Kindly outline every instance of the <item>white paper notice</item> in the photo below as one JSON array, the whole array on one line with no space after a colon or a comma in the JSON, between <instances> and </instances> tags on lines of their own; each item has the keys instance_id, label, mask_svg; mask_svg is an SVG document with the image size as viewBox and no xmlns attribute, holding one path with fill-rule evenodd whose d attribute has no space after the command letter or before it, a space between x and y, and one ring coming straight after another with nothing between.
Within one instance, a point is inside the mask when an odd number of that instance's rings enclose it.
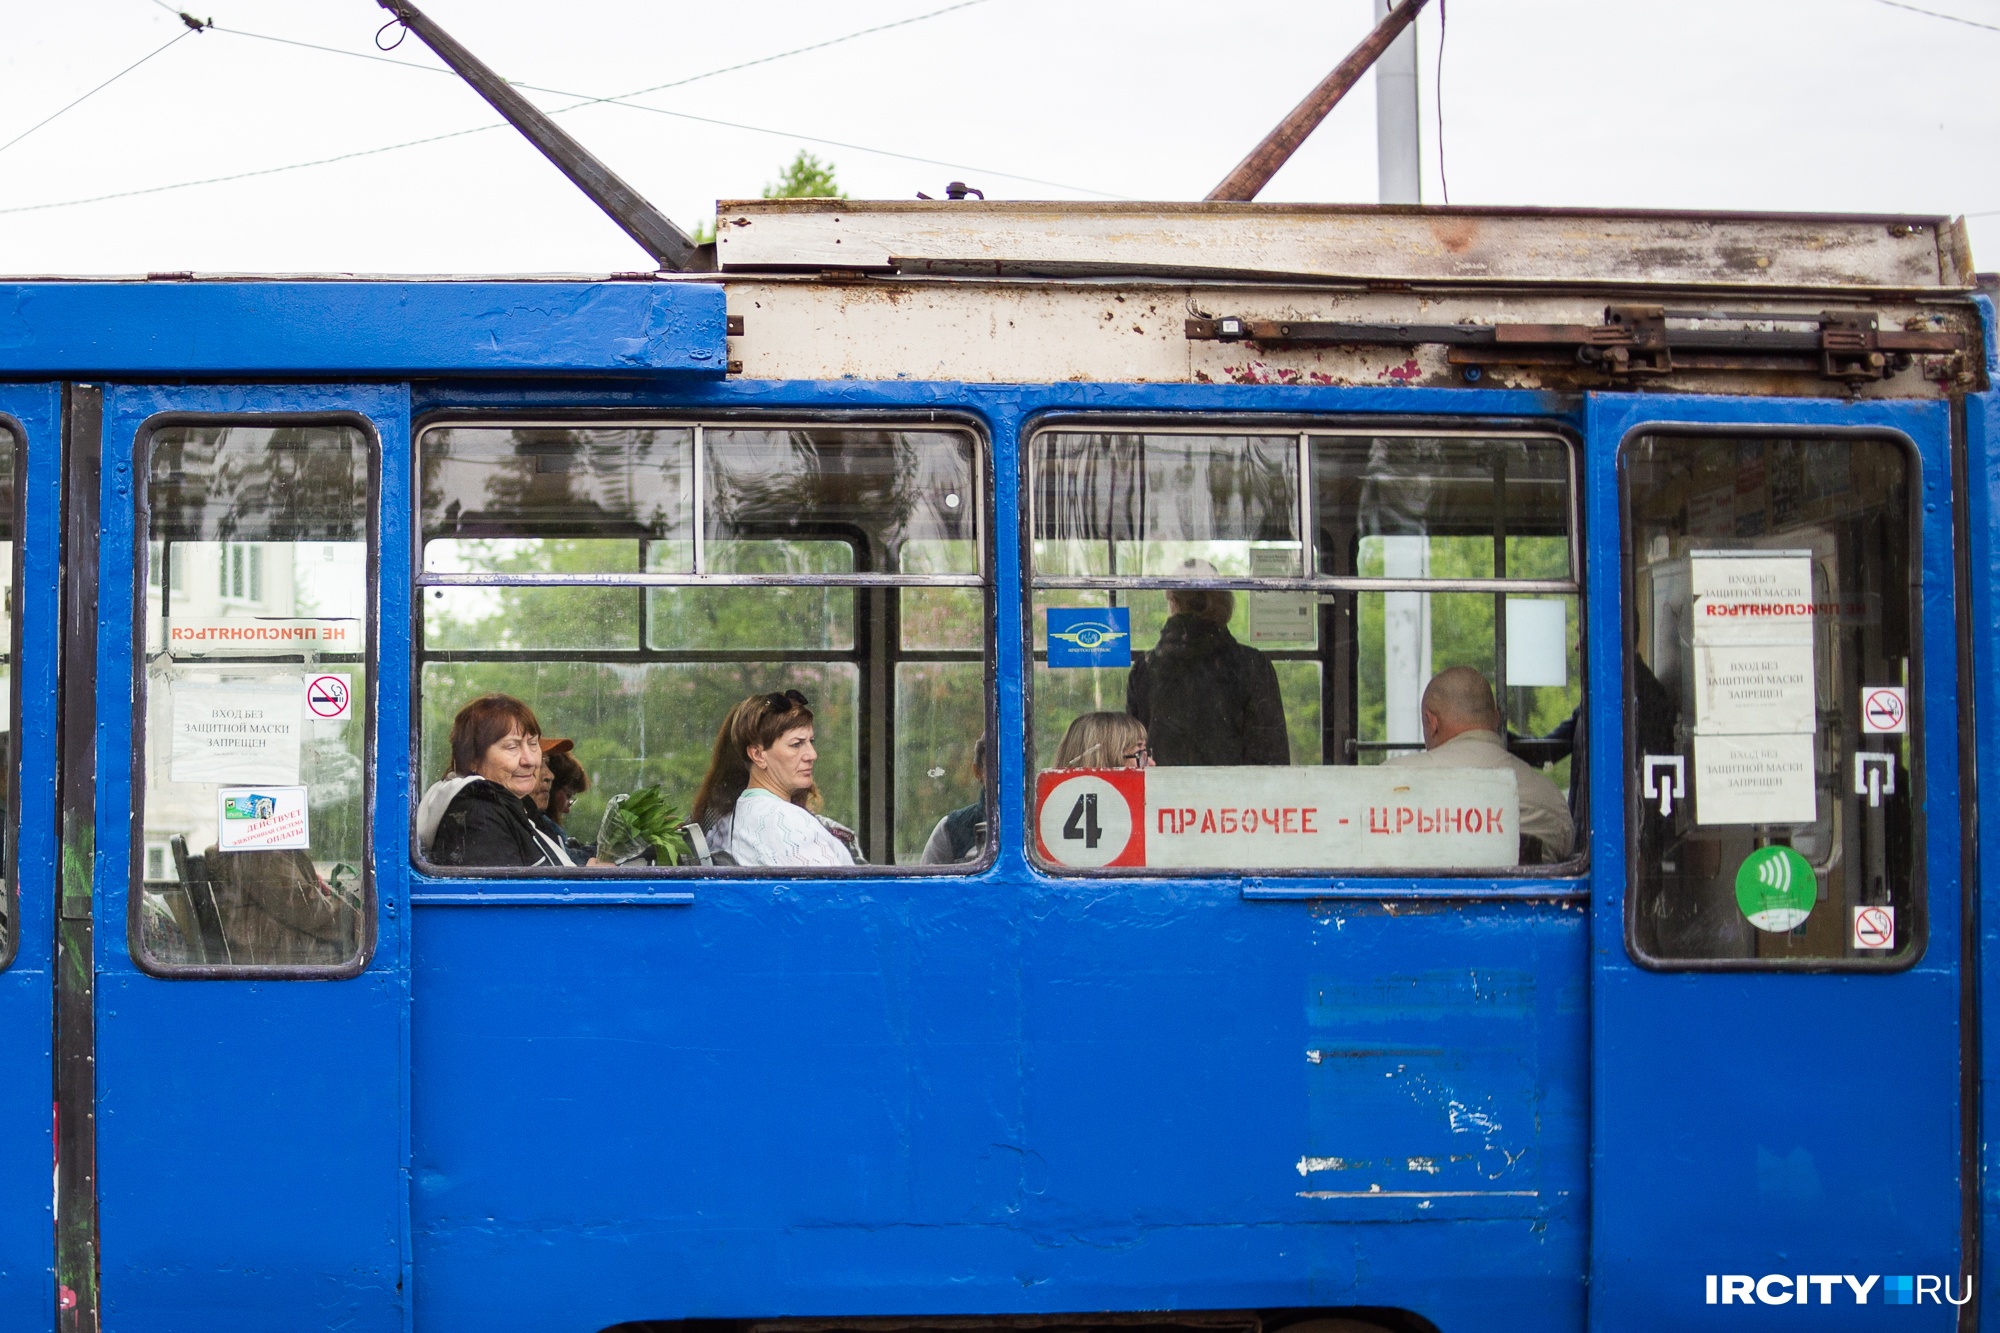
<instances>
[{"instance_id":1,"label":"white paper notice","mask_svg":"<svg viewBox=\"0 0 2000 1333\"><path fill-rule=\"evenodd\" d=\"M1813 612L1812 561L1810 552L1754 553L1692 552L1690 560L1690 595L1692 599L1693 640L1697 644L1740 643L1812 643Z\"/></svg>"},{"instance_id":2,"label":"white paper notice","mask_svg":"<svg viewBox=\"0 0 2000 1333\"><path fill-rule=\"evenodd\" d=\"M1247 641L1253 643L1311 643L1316 636L1315 603L1312 593L1252 592L1247 597ZM1294 548L1255 547L1250 550L1250 573L1258 577L1296 577L1300 571L1299 552Z\"/></svg>"},{"instance_id":3,"label":"white paper notice","mask_svg":"<svg viewBox=\"0 0 2000 1333\"><path fill-rule=\"evenodd\" d=\"M1566 602L1550 599L1510 598L1505 602L1506 648L1506 683L1511 686L1567 687L1567 641Z\"/></svg>"},{"instance_id":4,"label":"white paper notice","mask_svg":"<svg viewBox=\"0 0 2000 1333\"><path fill-rule=\"evenodd\" d=\"M1695 645L1695 730L1697 734L1736 735L1767 733L1814 732L1816 720L1813 645L1807 644L1753 644Z\"/></svg>"},{"instance_id":5,"label":"white paper notice","mask_svg":"<svg viewBox=\"0 0 2000 1333\"><path fill-rule=\"evenodd\" d=\"M1145 865L1166 867L1329 868L1514 866L1519 859L1518 794L1512 770L1335 766L1290 767L1158 767L1146 770Z\"/></svg>"},{"instance_id":6,"label":"white paper notice","mask_svg":"<svg viewBox=\"0 0 2000 1333\"><path fill-rule=\"evenodd\" d=\"M1698 735L1693 740L1697 825L1811 823L1817 814L1813 760L1814 738L1811 733L1726 736Z\"/></svg>"},{"instance_id":7,"label":"white paper notice","mask_svg":"<svg viewBox=\"0 0 2000 1333\"><path fill-rule=\"evenodd\" d=\"M1813 738L1817 723L1812 553L1807 551L1696 552L1689 559L1693 669L1695 820L1698 825L1806 823L1817 817Z\"/></svg>"},{"instance_id":8,"label":"white paper notice","mask_svg":"<svg viewBox=\"0 0 2000 1333\"><path fill-rule=\"evenodd\" d=\"M173 782L295 784L299 780L305 692L297 679L226 683L176 682L171 689L172 725L170 777Z\"/></svg>"},{"instance_id":9,"label":"white paper notice","mask_svg":"<svg viewBox=\"0 0 2000 1333\"><path fill-rule=\"evenodd\" d=\"M301 849L310 847L306 788L301 786L262 786L221 789L218 798L218 850L226 851Z\"/></svg>"}]
</instances>

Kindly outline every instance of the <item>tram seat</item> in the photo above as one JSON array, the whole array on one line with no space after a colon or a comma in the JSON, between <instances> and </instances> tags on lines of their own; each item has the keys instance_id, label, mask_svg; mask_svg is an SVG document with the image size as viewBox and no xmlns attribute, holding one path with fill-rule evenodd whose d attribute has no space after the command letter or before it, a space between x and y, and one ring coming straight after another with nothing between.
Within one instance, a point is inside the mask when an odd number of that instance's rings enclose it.
<instances>
[{"instance_id":1,"label":"tram seat","mask_svg":"<svg viewBox=\"0 0 2000 1333\"><path fill-rule=\"evenodd\" d=\"M689 822L681 826L681 830L687 838L696 864L707 866L726 866L738 864L728 852L711 849L699 823Z\"/></svg>"},{"instance_id":2,"label":"tram seat","mask_svg":"<svg viewBox=\"0 0 2000 1333\"><path fill-rule=\"evenodd\" d=\"M203 959L208 964L222 964L230 961L224 936L219 908L203 855L190 853L184 836L176 834L169 841L176 869L193 915Z\"/></svg>"}]
</instances>

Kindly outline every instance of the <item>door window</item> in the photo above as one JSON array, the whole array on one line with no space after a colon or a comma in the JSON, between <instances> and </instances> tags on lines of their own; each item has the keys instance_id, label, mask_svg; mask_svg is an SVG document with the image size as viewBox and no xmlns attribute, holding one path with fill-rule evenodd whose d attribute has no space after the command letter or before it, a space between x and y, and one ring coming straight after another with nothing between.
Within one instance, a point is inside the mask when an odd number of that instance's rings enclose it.
<instances>
[{"instance_id":1,"label":"door window","mask_svg":"<svg viewBox=\"0 0 2000 1333\"><path fill-rule=\"evenodd\" d=\"M356 425L245 424L164 426L142 435L145 464L140 695L143 749L139 764L130 945L136 958L155 970L343 971L359 967L372 944L373 911L367 842L371 541L371 439Z\"/></svg>"},{"instance_id":2,"label":"door window","mask_svg":"<svg viewBox=\"0 0 2000 1333\"><path fill-rule=\"evenodd\" d=\"M1663 965L1749 967L1894 965L1911 961L1922 947L1920 677L1912 455L1900 441L1863 437L1650 435L1630 440L1622 455L1630 550L1626 716L1631 883L1627 901L1628 941L1635 958Z\"/></svg>"}]
</instances>

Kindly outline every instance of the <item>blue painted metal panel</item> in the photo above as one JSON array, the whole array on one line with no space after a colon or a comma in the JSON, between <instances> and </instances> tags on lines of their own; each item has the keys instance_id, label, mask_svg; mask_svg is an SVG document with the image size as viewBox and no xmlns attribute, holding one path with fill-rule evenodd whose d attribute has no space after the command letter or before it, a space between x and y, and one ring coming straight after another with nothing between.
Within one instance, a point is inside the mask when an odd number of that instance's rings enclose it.
<instances>
[{"instance_id":1,"label":"blue painted metal panel","mask_svg":"<svg viewBox=\"0 0 2000 1333\"><path fill-rule=\"evenodd\" d=\"M1974 677L1969 687L1975 715L1977 889L1972 919L1977 931L1980 1101L1979 1128L1980 1291L1991 1292L1990 1283L2000 1277L2000 1043L2000 903L2000 618L2000 476L2000 394L1991 390L1968 396L1965 403L1969 604L1966 620ZM1976 297L1985 331L1985 369L1990 384L2000 379L2000 320L1990 297ZM1981 1300L1981 1328L2000 1329L2000 1303L1989 1296Z\"/></svg>"},{"instance_id":2,"label":"blue painted metal panel","mask_svg":"<svg viewBox=\"0 0 2000 1333\"><path fill-rule=\"evenodd\" d=\"M408 625L410 481L407 390L398 386L111 388L106 394L98 697L98 814L95 864L99 1173L104 1327L108 1330L298 1329L399 1330L407 1324L407 873L400 843L391 837L375 864L379 935L376 952L363 975L346 981L165 980L140 974L128 953L125 927L130 844L133 666L135 433L156 413L360 413L371 421L381 442L378 625ZM408 636L394 631L378 635L378 668L371 677L380 735L393 739L377 747L374 819L381 828L385 801L407 799L407 691L380 684L409 678Z\"/></svg>"},{"instance_id":3,"label":"blue painted metal panel","mask_svg":"<svg viewBox=\"0 0 2000 1333\"><path fill-rule=\"evenodd\" d=\"M1437 902L1443 882L1378 881L1372 902L1250 901L1237 879L1096 883L1043 876L1024 861L1022 552L1010 518L994 540L1000 804L997 865L975 878L798 884L696 882L691 908L558 902L557 882L415 879L413 1153L417 1312L420 1327L596 1328L622 1319L795 1314L968 1313L1383 1303L1412 1307L1449 1328L1575 1330L1584 1324L1587 914L1547 895L1580 893L1580 881L1538 885L1544 901ZM977 418L993 440L995 513L1020 512L1019 442L1037 416L1061 411L1356 412L1560 419L1575 401L1528 393L1202 386L725 383L680 391L637 385L556 386L497 383L419 386L417 407L946 410ZM1267 878L1258 892L1285 897L1329 882ZM1459 895L1510 892L1519 881L1457 882Z\"/></svg>"},{"instance_id":4,"label":"blue painted metal panel","mask_svg":"<svg viewBox=\"0 0 2000 1333\"><path fill-rule=\"evenodd\" d=\"M1584 1253L1584 913L1551 905L1485 905L1398 917L1375 905L1245 904L1229 884L1088 889L995 872L973 882L705 888L695 908L423 908L416 933L415 1136L418 1326L495 1329L597 1328L625 1318L1230 1307L1365 1302L1411 1305L1446 1327L1540 1330L1581 1327Z\"/></svg>"},{"instance_id":5,"label":"blue painted metal panel","mask_svg":"<svg viewBox=\"0 0 2000 1333\"><path fill-rule=\"evenodd\" d=\"M17 953L0 978L0 1176L0 1327L25 1330L51 1328L55 1318L52 1188L52 1004L57 868L59 863L55 801L57 665L61 492L61 392L57 385L0 385L0 418L22 438L26 453L16 456L16 485L25 491L20 577L13 596L23 623L21 660L13 667L22 706L8 751L19 767L18 806L8 837L15 840L19 912Z\"/></svg>"},{"instance_id":6,"label":"blue painted metal panel","mask_svg":"<svg viewBox=\"0 0 2000 1333\"><path fill-rule=\"evenodd\" d=\"M1615 446L1644 423L1884 428L1905 433L1922 453L1923 706L1929 947L1916 967L1894 974L1659 973L1638 969L1625 950L1623 857L1626 802L1622 718L1596 708L1591 733L1595 863L1592 936L1591 1328L1705 1327L1705 1274L1961 1274L1959 1093L1960 821L1956 635L1947 404L1592 395L1586 520L1591 554L1589 673L1600 700L1617 696L1624 645ZM1813 1309L1814 1328L1864 1327L1878 1317L1871 1308L1837 1304ZM1942 1305L1911 1316L1926 1328L1947 1328L1956 1312Z\"/></svg>"},{"instance_id":7,"label":"blue painted metal panel","mask_svg":"<svg viewBox=\"0 0 2000 1333\"><path fill-rule=\"evenodd\" d=\"M442 281L314 282L20 282L0 284L0 377L153 377L170 379L251 376L336 377L507 373L616 374L720 379L726 372L724 292L720 285L658 282Z\"/></svg>"}]
</instances>

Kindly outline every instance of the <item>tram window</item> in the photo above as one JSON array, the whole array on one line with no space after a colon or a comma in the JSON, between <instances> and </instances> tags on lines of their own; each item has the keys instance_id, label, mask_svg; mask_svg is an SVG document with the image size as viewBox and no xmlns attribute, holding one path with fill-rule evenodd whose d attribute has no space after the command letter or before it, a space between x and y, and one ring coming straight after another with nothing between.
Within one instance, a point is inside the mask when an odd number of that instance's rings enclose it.
<instances>
[{"instance_id":1,"label":"tram window","mask_svg":"<svg viewBox=\"0 0 2000 1333\"><path fill-rule=\"evenodd\" d=\"M1056 428L1032 440L1033 724L1038 857L1054 866L1213 869L1417 868L1486 872L1577 861L1584 823L1573 751L1581 691L1570 447L1559 438L1523 436L1170 431L1104 433ZM1144 775L1115 778L1125 828L1093 838L1085 795L1102 811L1113 795L1062 772L1151 762Z\"/></svg>"},{"instance_id":2,"label":"tram window","mask_svg":"<svg viewBox=\"0 0 2000 1333\"><path fill-rule=\"evenodd\" d=\"M1897 966L1914 960L1925 938L1922 866L1919 621L1911 457L1901 442L1883 438L1735 437L1653 434L1630 440L1623 453L1630 548L1627 787L1633 884L1627 896L1628 944L1637 959L1659 965L1749 968Z\"/></svg>"},{"instance_id":3,"label":"tram window","mask_svg":"<svg viewBox=\"0 0 2000 1333\"><path fill-rule=\"evenodd\" d=\"M450 775L452 721L469 701L498 692L526 703L549 738L569 740L589 785L560 814L568 862L591 861L611 799L654 786L683 821L690 817L723 717L749 696L795 689L812 707L819 813L852 834L851 848L873 864L918 865L944 817L965 833L985 826L984 777L972 758L986 723L989 642L980 542L980 456L972 436L953 429L594 424L554 426L439 425L420 434L425 504L419 763L427 780ZM569 873L554 855L490 865L438 861L420 807L417 852L426 868L484 873L533 864L535 874ZM735 857L710 818L712 850ZM966 866L984 853L977 840L961 848Z\"/></svg>"},{"instance_id":4,"label":"tram window","mask_svg":"<svg viewBox=\"0 0 2000 1333\"><path fill-rule=\"evenodd\" d=\"M134 869L129 944L136 958L159 971L230 969L342 972L358 967L373 943L373 905L366 836L370 581L371 441L353 425L234 425L163 426L146 437L142 791L133 845L145 853Z\"/></svg>"}]
</instances>

